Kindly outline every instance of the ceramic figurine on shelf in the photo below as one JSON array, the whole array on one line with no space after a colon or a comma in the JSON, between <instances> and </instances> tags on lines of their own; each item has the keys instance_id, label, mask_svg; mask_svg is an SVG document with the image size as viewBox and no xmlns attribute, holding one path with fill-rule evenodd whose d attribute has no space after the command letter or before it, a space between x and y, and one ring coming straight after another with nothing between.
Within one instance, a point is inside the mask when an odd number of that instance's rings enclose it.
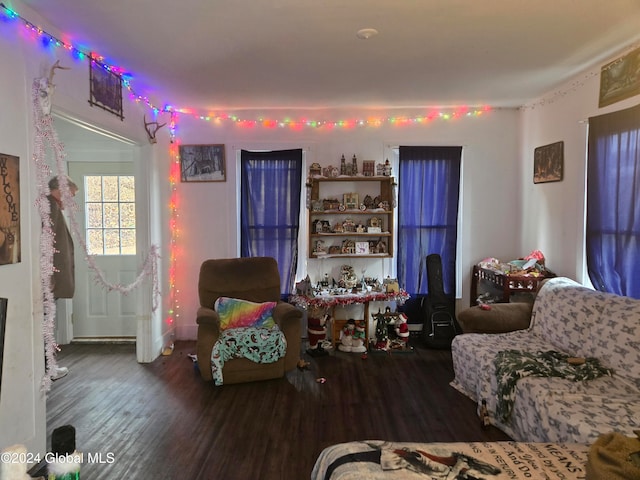
<instances>
[{"instance_id":1,"label":"ceramic figurine on shelf","mask_svg":"<svg viewBox=\"0 0 640 480\"><path fill-rule=\"evenodd\" d=\"M322 174L322 169L319 163L314 163L310 166L310 170L309 172L310 176L321 176Z\"/></svg>"},{"instance_id":2,"label":"ceramic figurine on shelf","mask_svg":"<svg viewBox=\"0 0 640 480\"><path fill-rule=\"evenodd\" d=\"M384 166L384 176L391 176L392 172L392 168L390 163L388 159L386 159Z\"/></svg>"}]
</instances>

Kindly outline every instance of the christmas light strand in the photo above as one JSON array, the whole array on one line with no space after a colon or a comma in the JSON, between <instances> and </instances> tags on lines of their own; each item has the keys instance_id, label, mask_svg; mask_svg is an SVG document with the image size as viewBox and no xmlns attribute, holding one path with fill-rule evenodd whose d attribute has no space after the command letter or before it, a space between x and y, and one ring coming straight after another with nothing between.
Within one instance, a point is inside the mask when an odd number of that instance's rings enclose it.
<instances>
[{"instance_id":1,"label":"christmas light strand","mask_svg":"<svg viewBox=\"0 0 640 480\"><path fill-rule=\"evenodd\" d=\"M120 76L122 83L129 92L130 97L134 102L145 104L156 116L161 113L170 113L175 120L177 114L188 116L217 125L230 123L236 126L249 129L256 128L301 130L307 128L331 130L336 129L349 129L365 127L373 128L385 125L398 126L421 126L428 125L435 120L453 120L465 117L477 117L497 108L491 106L438 108L424 115L410 116L364 118L339 120L335 121L285 118L281 119L263 118L251 119L224 112L202 114L196 113L195 109L175 107L168 103L161 107L153 103L148 97L138 94L131 85L131 74L127 73L121 68L106 63L104 57L93 52L86 52L56 37L30 22L8 7L0 1L0 6L5 12L7 18L11 20L20 20L28 30L34 33L45 46L53 46L67 50L77 59L94 61L103 68ZM600 69L588 71L579 79L572 82L565 88L557 90L537 101L520 106L520 110L533 109L551 104L571 93L584 87L590 79L600 74ZM624 54L639 48L640 42L626 48Z\"/></svg>"},{"instance_id":2,"label":"christmas light strand","mask_svg":"<svg viewBox=\"0 0 640 480\"><path fill-rule=\"evenodd\" d=\"M457 107L434 109L425 114L416 116L375 116L364 118L339 120L335 121L285 118L280 120L267 118L250 119L222 112L213 112L206 115L193 114L191 110L185 109L174 109L175 112L218 125L224 122L230 122L236 126L248 129L256 128L301 130L306 128L330 130L340 129L371 128L376 128L386 125L398 127L413 126L425 126L437 120L451 121L467 117L479 117L493 110L493 108L488 106L480 107Z\"/></svg>"},{"instance_id":3,"label":"christmas light strand","mask_svg":"<svg viewBox=\"0 0 640 480\"><path fill-rule=\"evenodd\" d=\"M487 106L475 107L427 108L428 112L414 116L389 116L338 120L296 119L288 118L278 119L261 117L256 119L245 118L228 112L210 112L206 114L195 113L195 109L176 107L166 102L162 107L155 104L147 97L136 92L131 84L132 75L121 68L106 63L104 57L94 52L88 52L58 38L30 22L0 1L0 6L6 13L7 18L14 20L20 20L28 30L37 36L44 45L64 49L70 52L76 59L93 61L106 70L118 75L127 90L132 101L143 104L152 111L156 116L161 113L170 113L175 122L178 115L187 116L211 123L213 125L220 125L229 123L237 127L249 129L255 128L300 130L305 129L320 129L327 130L363 128L375 128L387 125L398 127L411 126L426 126L437 120L454 120L466 117L478 117L491 111L491 107Z\"/></svg>"},{"instance_id":4,"label":"christmas light strand","mask_svg":"<svg viewBox=\"0 0 640 480\"><path fill-rule=\"evenodd\" d=\"M178 302L178 293L176 283L176 271L180 230L179 229L178 218L179 216L177 187L180 179L180 167L179 148L176 138L176 115L172 114L169 128L170 134L170 158L171 160L169 180L171 193L169 202L170 230L170 253L168 279L169 277L169 303L168 316L165 322L169 328L173 327L180 314L180 306Z\"/></svg>"}]
</instances>

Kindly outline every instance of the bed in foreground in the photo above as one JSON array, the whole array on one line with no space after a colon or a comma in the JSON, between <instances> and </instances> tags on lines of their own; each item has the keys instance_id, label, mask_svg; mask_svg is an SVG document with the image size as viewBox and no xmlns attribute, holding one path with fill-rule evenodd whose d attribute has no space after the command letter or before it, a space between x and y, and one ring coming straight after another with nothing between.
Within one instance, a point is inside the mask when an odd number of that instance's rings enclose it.
<instances>
[{"instance_id":1,"label":"bed in foreground","mask_svg":"<svg viewBox=\"0 0 640 480\"><path fill-rule=\"evenodd\" d=\"M320 454L312 471L311 480L388 480L400 479L431 480L437 479L458 480L500 480L504 479L569 480L585 479L588 446L574 444L505 442L435 443L398 443L382 441L363 441L338 444L325 448Z\"/></svg>"}]
</instances>

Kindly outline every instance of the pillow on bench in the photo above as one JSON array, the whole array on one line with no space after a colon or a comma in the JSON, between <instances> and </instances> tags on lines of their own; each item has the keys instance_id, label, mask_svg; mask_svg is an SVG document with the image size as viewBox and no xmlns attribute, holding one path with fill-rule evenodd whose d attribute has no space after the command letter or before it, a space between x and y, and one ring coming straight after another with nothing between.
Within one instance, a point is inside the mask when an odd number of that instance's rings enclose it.
<instances>
[{"instance_id":1,"label":"pillow on bench","mask_svg":"<svg viewBox=\"0 0 640 480\"><path fill-rule=\"evenodd\" d=\"M526 302L515 302L513 303L504 303L490 304L490 310L485 310L477 306L470 307L460 312L457 316L458 321L464 333L504 333L529 328L533 304Z\"/></svg>"}]
</instances>

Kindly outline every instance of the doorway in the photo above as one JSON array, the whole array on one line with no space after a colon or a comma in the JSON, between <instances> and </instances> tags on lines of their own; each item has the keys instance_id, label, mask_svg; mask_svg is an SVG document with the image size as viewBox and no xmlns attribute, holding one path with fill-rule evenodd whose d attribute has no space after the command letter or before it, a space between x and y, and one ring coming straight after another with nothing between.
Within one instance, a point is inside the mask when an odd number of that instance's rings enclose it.
<instances>
[{"instance_id":1,"label":"doorway","mask_svg":"<svg viewBox=\"0 0 640 480\"><path fill-rule=\"evenodd\" d=\"M76 291L73 299L57 301L57 318L56 341L62 344L78 341L107 342L120 341L135 342L140 330L137 323L142 318L138 302L141 294L136 289L127 295L115 290L110 290L97 280L98 272L109 284L126 286L135 280L140 263L140 255L136 246L139 231L144 236L145 219L136 218L136 201L144 200L135 196L137 178L134 161L140 156L140 146L133 141L61 114L55 114L55 127L59 137L65 148L68 174L80 188L74 199L77 206L74 215L82 241L74 234ZM90 259L86 258L82 243L86 244ZM143 344L150 343L150 339L141 339ZM98 236L104 241L101 245Z\"/></svg>"}]
</instances>

